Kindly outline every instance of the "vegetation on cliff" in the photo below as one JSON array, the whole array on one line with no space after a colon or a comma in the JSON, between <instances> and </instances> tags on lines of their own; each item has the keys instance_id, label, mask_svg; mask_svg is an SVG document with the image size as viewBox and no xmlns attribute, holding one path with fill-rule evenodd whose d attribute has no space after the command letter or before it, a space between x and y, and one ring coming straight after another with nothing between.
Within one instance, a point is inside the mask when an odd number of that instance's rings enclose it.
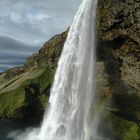
<instances>
[{"instance_id":1,"label":"vegetation on cliff","mask_svg":"<svg viewBox=\"0 0 140 140\"><path fill-rule=\"evenodd\" d=\"M99 128L99 133L100 131L104 132L104 135L109 135L115 140L140 140L140 71L140 8L140 2L137 0L99 0L97 11L97 57L97 91L100 96L104 99L111 98L111 103L107 104L103 110L102 121L101 121L103 128ZM11 69L1 74L0 75L0 118L18 118L22 119L27 117L28 118L32 117L31 111L33 111L36 117L42 116L45 104L47 103L49 96L50 89L53 79L58 60L60 55L67 35L67 31L63 33L58 35L57 35L44 44L43 48L39 50L39 52L28 58L26 63L24 66ZM37 104L33 103L36 102Z\"/></svg>"},{"instance_id":2,"label":"vegetation on cliff","mask_svg":"<svg viewBox=\"0 0 140 140\"><path fill-rule=\"evenodd\" d=\"M13 68L5 72L0 75L0 118L18 119L33 118L31 117L37 118L42 116L44 109L45 106L49 97L49 93L50 87L54 77L54 73L56 68L58 59L61 53L62 48L67 35L67 33L65 32L51 38L49 41L44 44L43 48L40 49L38 53L34 54L30 57L28 58L26 63L24 66L20 67ZM34 112L39 112L37 113Z\"/></svg>"},{"instance_id":3,"label":"vegetation on cliff","mask_svg":"<svg viewBox=\"0 0 140 140\"><path fill-rule=\"evenodd\" d=\"M134 0L99 0L97 11L97 24L98 42L98 46L97 50L98 54L98 62L104 62L105 70L103 75L106 74L108 83L102 88L104 89L108 88L110 93L108 98L111 98L111 105L107 105L110 109L106 115L104 113L104 125L108 130L110 134L116 132L113 135L113 139L120 140L140 140L140 110L139 112L140 106L140 47L140 8L139 10L140 5L140 1ZM108 126L109 123L112 126Z\"/></svg>"}]
</instances>

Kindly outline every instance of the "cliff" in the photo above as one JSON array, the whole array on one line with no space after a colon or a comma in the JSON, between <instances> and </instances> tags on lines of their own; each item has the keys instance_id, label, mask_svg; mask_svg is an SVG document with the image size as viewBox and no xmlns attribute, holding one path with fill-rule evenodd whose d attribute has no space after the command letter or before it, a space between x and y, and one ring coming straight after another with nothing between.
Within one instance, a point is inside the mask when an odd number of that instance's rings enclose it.
<instances>
[{"instance_id":1,"label":"cliff","mask_svg":"<svg viewBox=\"0 0 140 140\"><path fill-rule=\"evenodd\" d=\"M38 118L42 117L44 110L44 108L46 104L49 97L49 91L51 84L53 80L54 73L57 65L58 59L60 55L67 35L67 31L66 31L51 38L48 42L44 43L43 47L35 54L34 53L31 57L27 58L27 61L24 66L16 67L8 70L4 72L0 75L0 118L19 119L24 119L28 118L29 119L33 117Z\"/></svg>"},{"instance_id":2,"label":"cliff","mask_svg":"<svg viewBox=\"0 0 140 140\"><path fill-rule=\"evenodd\" d=\"M98 54L98 63L102 62L104 65L104 70L102 75L107 75L103 80L103 76L100 76L103 81L107 80L106 85L104 86L101 94L105 94L104 89L108 89L109 97L108 95L109 101L111 98L111 105L107 105L107 109L109 107L110 112L104 114L103 123L106 129L105 134L112 135L112 139L129 140L138 140L140 137L139 130L140 132L140 110L139 112L140 106L140 1L136 0L106 0L108 1L103 0L99 0L97 11L97 23L98 43L97 41L98 46L97 50Z\"/></svg>"},{"instance_id":3,"label":"cliff","mask_svg":"<svg viewBox=\"0 0 140 140\"><path fill-rule=\"evenodd\" d=\"M105 137L112 137L113 140L138 140L140 137L140 90L140 7L140 0L99 0L97 10L97 82L97 90L98 94L101 98L101 102L108 101L103 104L105 104L101 121L102 124L98 131L103 133ZM62 50L68 31L67 31L55 36L45 43L42 49L38 52L27 59L27 61L24 66L11 69L1 74L0 75L0 117L3 118L19 118L19 119L36 117L37 118L43 114L45 104L46 104L49 97L50 89L53 79L58 60Z\"/></svg>"}]
</instances>

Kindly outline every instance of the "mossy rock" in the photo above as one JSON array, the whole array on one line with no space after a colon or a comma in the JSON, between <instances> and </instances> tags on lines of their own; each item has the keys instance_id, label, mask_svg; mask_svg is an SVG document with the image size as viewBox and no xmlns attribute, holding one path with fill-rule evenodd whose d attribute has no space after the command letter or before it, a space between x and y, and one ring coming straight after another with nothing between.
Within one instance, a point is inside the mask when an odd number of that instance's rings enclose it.
<instances>
[{"instance_id":1,"label":"mossy rock","mask_svg":"<svg viewBox=\"0 0 140 140\"><path fill-rule=\"evenodd\" d=\"M26 84L24 84L25 86L30 84L31 83L39 83L39 84L41 88L41 90L43 90L49 86L50 86L50 85L53 81L55 70L55 69L50 67L52 66L48 64L48 65L45 66L45 68L42 68L42 73L38 76L37 77L26 81Z\"/></svg>"},{"instance_id":2,"label":"mossy rock","mask_svg":"<svg viewBox=\"0 0 140 140\"><path fill-rule=\"evenodd\" d=\"M49 97L43 94L40 96L40 100L42 107L43 105L44 111L47 106L49 99Z\"/></svg>"},{"instance_id":3,"label":"mossy rock","mask_svg":"<svg viewBox=\"0 0 140 140\"><path fill-rule=\"evenodd\" d=\"M108 101L107 103L107 99L103 101L102 106L100 110L100 122L98 130L99 134L106 138L114 140L140 140L140 116L139 118L140 112L139 107L140 99L138 95L139 94L127 94L129 95L123 94L119 94L111 96Z\"/></svg>"},{"instance_id":4,"label":"mossy rock","mask_svg":"<svg viewBox=\"0 0 140 140\"><path fill-rule=\"evenodd\" d=\"M128 121L129 120L133 119L132 121L134 121L138 124L140 124L140 98L139 94L117 94L113 95L112 101L112 105L113 107L117 107L120 111L125 113L126 114L131 114L129 115L133 116L133 118L131 117L132 118L129 119L128 117Z\"/></svg>"},{"instance_id":5,"label":"mossy rock","mask_svg":"<svg viewBox=\"0 0 140 140\"><path fill-rule=\"evenodd\" d=\"M140 136L138 132L139 128L137 124L135 122L126 120L118 116L113 113L109 112L111 111L104 110L102 113L101 117L101 121L99 127L99 134L106 138L108 138L114 140L139 140L140 138Z\"/></svg>"}]
</instances>

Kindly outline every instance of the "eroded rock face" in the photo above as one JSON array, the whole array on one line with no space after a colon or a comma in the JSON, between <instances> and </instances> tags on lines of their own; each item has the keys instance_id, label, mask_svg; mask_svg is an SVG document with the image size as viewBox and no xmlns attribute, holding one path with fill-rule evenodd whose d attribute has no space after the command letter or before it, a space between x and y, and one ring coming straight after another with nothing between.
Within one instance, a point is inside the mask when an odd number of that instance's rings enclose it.
<instances>
[{"instance_id":1,"label":"eroded rock face","mask_svg":"<svg viewBox=\"0 0 140 140\"><path fill-rule=\"evenodd\" d=\"M25 72L24 66L18 66L20 67L15 67L10 69L6 71L5 70L5 74L4 78L8 80L20 75L21 74Z\"/></svg>"},{"instance_id":2,"label":"eroded rock face","mask_svg":"<svg viewBox=\"0 0 140 140\"><path fill-rule=\"evenodd\" d=\"M140 44L140 39L139 41L140 33L140 1L138 0L99 0L98 13L98 25L99 38L106 40L112 40L121 36L128 38Z\"/></svg>"},{"instance_id":3,"label":"eroded rock face","mask_svg":"<svg viewBox=\"0 0 140 140\"><path fill-rule=\"evenodd\" d=\"M140 115L140 0L99 0L97 11L97 75L97 84L98 92L105 100L108 96L112 99L111 102L110 111L105 111L103 121L101 126L105 126L106 130L106 135L111 133L112 139L121 140L138 140L140 128L139 129ZM37 68L37 67L41 68L43 66L47 65L51 68L55 69L64 44L65 40L67 36L67 31L52 38L44 44L43 48L37 53L28 58L23 70L27 72ZM26 95L32 95L30 100L30 98L25 98L28 99L29 110L32 110L37 104L32 103L32 99L40 101L39 100L40 97L43 102L47 102L45 95L41 95L43 97L35 96L31 93L38 90L34 88L26 88ZM46 70L45 75L43 74L38 78L35 79L35 81L40 82L43 87L43 93L49 96L50 88L52 80L44 88L44 83L49 80L50 71ZM11 76L18 74L19 69L13 69L7 78L11 79ZM114 129L115 133L110 131ZM25 73L22 70L21 68L21 73ZM10 90L10 95L13 94ZM26 113L28 114L28 109ZM4 93L5 95L8 93ZM35 112L38 110L34 110Z\"/></svg>"},{"instance_id":4,"label":"eroded rock face","mask_svg":"<svg viewBox=\"0 0 140 140\"><path fill-rule=\"evenodd\" d=\"M112 99L111 109L115 108L117 111L111 111L112 114L108 117L112 123L112 129L116 129L117 139L126 140L132 139L135 140L139 140L139 134L136 132L139 131L140 113L140 1L138 0L99 0L97 11L97 21L98 45L97 49L98 55L98 61L104 63L105 67L104 73L107 75L107 80L109 84L110 93L112 93L111 97ZM104 90L106 87L104 85ZM118 123L115 122L118 121ZM114 117L109 117L112 116Z\"/></svg>"},{"instance_id":5,"label":"eroded rock face","mask_svg":"<svg viewBox=\"0 0 140 140\"><path fill-rule=\"evenodd\" d=\"M101 59L99 60L104 62L106 66L106 71L109 76L108 80L110 84L110 86L114 94L135 94L140 95L140 1L138 0L99 0L97 14L97 21L98 43L98 57Z\"/></svg>"},{"instance_id":6,"label":"eroded rock face","mask_svg":"<svg viewBox=\"0 0 140 140\"><path fill-rule=\"evenodd\" d=\"M99 46L102 51L103 55L104 53L103 59L109 59L104 61L106 61L106 63L114 63L112 67L116 66L116 70L113 70L115 68L112 68L112 72L114 71L114 76L115 72L117 76L114 80L115 83L121 81L127 86L136 90L135 93L140 93L140 1L138 0L99 0L99 5L97 15L97 26L98 38L100 42ZM112 57L111 58L107 58L107 54Z\"/></svg>"},{"instance_id":7,"label":"eroded rock face","mask_svg":"<svg viewBox=\"0 0 140 140\"><path fill-rule=\"evenodd\" d=\"M25 69L27 70L32 69L39 66L46 65L46 62L52 65L56 66L62 50L65 40L67 36L67 32L69 31L66 31L60 34L58 34L53 37L48 41L45 43L44 44L42 48L35 54L34 54L30 57L28 58L26 63L25 65Z\"/></svg>"},{"instance_id":8,"label":"eroded rock face","mask_svg":"<svg viewBox=\"0 0 140 140\"><path fill-rule=\"evenodd\" d=\"M35 118L35 117L38 118L42 118L43 114L43 109L40 99L41 94L40 91L40 87L39 83L32 83L28 85L25 89L25 99L24 114L24 119Z\"/></svg>"}]
</instances>

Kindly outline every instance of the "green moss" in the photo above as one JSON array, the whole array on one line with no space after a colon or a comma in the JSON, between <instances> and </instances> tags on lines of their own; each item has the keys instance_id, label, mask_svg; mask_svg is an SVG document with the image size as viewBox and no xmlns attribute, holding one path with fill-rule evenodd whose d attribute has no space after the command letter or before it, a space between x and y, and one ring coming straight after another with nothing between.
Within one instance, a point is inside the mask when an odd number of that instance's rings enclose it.
<instances>
[{"instance_id":1,"label":"green moss","mask_svg":"<svg viewBox=\"0 0 140 140\"><path fill-rule=\"evenodd\" d=\"M1 94L0 95L0 117L3 118L21 118L22 114L21 110L20 112L21 107L22 109L24 105L25 93L24 89L20 87L20 88L17 89L12 91Z\"/></svg>"},{"instance_id":2,"label":"green moss","mask_svg":"<svg viewBox=\"0 0 140 140\"><path fill-rule=\"evenodd\" d=\"M7 80L4 79L5 74L1 74L0 77L0 85L6 82Z\"/></svg>"},{"instance_id":3,"label":"green moss","mask_svg":"<svg viewBox=\"0 0 140 140\"><path fill-rule=\"evenodd\" d=\"M22 118L22 114L23 112L22 110L25 104L25 88L28 84L36 82L39 83L40 87L41 87L41 91L45 90L48 86L50 86L53 80L54 73L54 69L50 69L52 68L48 65L45 67L47 68L41 67L38 69L32 71L29 73L23 75L25 76L19 77L17 78L12 80L5 84L5 85L2 90L4 91L0 94L0 117L5 118ZM40 99L43 106L45 109L45 105L47 104L49 96L41 95ZM11 88L12 85L16 85L16 86L16 88ZM17 85L15 84L19 84Z\"/></svg>"},{"instance_id":4,"label":"green moss","mask_svg":"<svg viewBox=\"0 0 140 140\"><path fill-rule=\"evenodd\" d=\"M4 83L5 83L6 80L2 79L0 79L0 85Z\"/></svg>"},{"instance_id":5,"label":"green moss","mask_svg":"<svg viewBox=\"0 0 140 140\"><path fill-rule=\"evenodd\" d=\"M138 125L137 127L136 123L125 120L118 117L114 115L112 115L111 120L112 118L112 123L115 135L120 136L118 137L122 140L138 140L138 133L137 135Z\"/></svg>"},{"instance_id":6,"label":"green moss","mask_svg":"<svg viewBox=\"0 0 140 140\"><path fill-rule=\"evenodd\" d=\"M31 71L27 72L23 74L18 77L16 77L13 79L11 79L11 80L0 85L0 94L12 91L17 89L23 85L25 85L23 84L30 80L34 79L41 75L44 69L42 68L38 68L36 69L35 69Z\"/></svg>"},{"instance_id":7,"label":"green moss","mask_svg":"<svg viewBox=\"0 0 140 140\"><path fill-rule=\"evenodd\" d=\"M38 76L32 79L26 81L26 83L24 83L25 86L31 83L39 83L39 84L41 88L41 90L43 90L48 87L50 86L53 81L54 75L55 70L51 68L52 67L48 65L44 68L42 68L42 73Z\"/></svg>"},{"instance_id":8,"label":"green moss","mask_svg":"<svg viewBox=\"0 0 140 140\"><path fill-rule=\"evenodd\" d=\"M139 140L140 137L139 136L137 132L139 127L138 126L135 122L131 121L129 121L120 117L113 113L112 113L108 110L103 110L101 117L102 117L101 120L101 125L99 129L101 130L101 134L102 133L107 137L111 137L116 139L114 140Z\"/></svg>"},{"instance_id":9,"label":"green moss","mask_svg":"<svg viewBox=\"0 0 140 140\"><path fill-rule=\"evenodd\" d=\"M49 98L49 97L43 94L43 95L40 96L41 105L42 105L44 109L46 108Z\"/></svg>"},{"instance_id":10,"label":"green moss","mask_svg":"<svg viewBox=\"0 0 140 140\"><path fill-rule=\"evenodd\" d=\"M50 66L47 66L44 70L42 74L36 79L39 83L41 87L41 89L44 89L48 87L48 85L49 87L52 82L54 77L54 70L53 68L52 70Z\"/></svg>"},{"instance_id":11,"label":"green moss","mask_svg":"<svg viewBox=\"0 0 140 140\"><path fill-rule=\"evenodd\" d=\"M132 94L117 94L113 96L113 106L119 108L117 109L124 111L122 112L126 112L135 116L136 120L140 120L140 98L139 94L134 94L134 93Z\"/></svg>"},{"instance_id":12,"label":"green moss","mask_svg":"<svg viewBox=\"0 0 140 140\"><path fill-rule=\"evenodd\" d=\"M138 132L139 128L137 124L140 122L140 114L139 110L140 106L140 99L139 95L135 94L118 94L113 96L113 106L118 108L122 113L126 113L121 117L123 117L122 119L119 117L114 117L112 122L113 122L115 130L122 139L123 140L138 140L140 139L140 135L138 135Z\"/></svg>"},{"instance_id":13,"label":"green moss","mask_svg":"<svg viewBox=\"0 0 140 140\"><path fill-rule=\"evenodd\" d=\"M7 87L22 77L18 77L16 78L11 80L7 82L6 83L2 89Z\"/></svg>"},{"instance_id":14,"label":"green moss","mask_svg":"<svg viewBox=\"0 0 140 140\"><path fill-rule=\"evenodd\" d=\"M50 87L53 81L55 69L57 65L57 62L64 44L64 40L65 40L67 35L67 31L59 35L57 35L44 44L43 48L39 50L39 52L27 59L27 63L23 67L25 71L21 74L16 76L11 73L10 77L14 77L9 80L4 79L6 73L0 74L0 117L7 118L15 118L20 117L22 118L23 109L25 107L25 88L28 89L26 88L30 85L28 84L32 84L36 83L38 89L36 89L38 93L39 91L38 98L40 95L40 101L44 108L47 103L49 98L49 94L47 95L44 94ZM29 94L27 93L26 93L27 96ZM22 115L17 115L20 114Z\"/></svg>"}]
</instances>

